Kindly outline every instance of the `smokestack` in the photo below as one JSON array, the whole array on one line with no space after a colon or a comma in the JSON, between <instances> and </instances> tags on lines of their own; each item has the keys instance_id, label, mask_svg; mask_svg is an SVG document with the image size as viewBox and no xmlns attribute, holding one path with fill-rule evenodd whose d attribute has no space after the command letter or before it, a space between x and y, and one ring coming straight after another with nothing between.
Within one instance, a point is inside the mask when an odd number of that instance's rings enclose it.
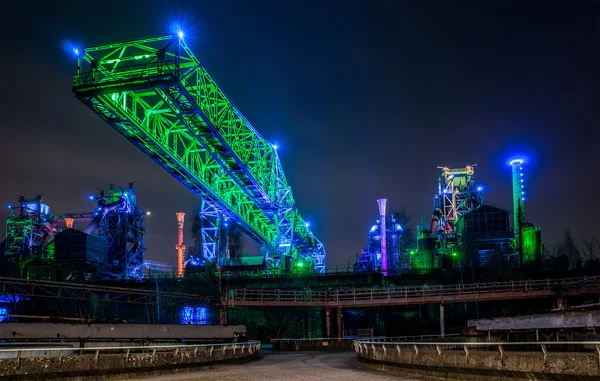
<instances>
[{"instance_id":1,"label":"smokestack","mask_svg":"<svg viewBox=\"0 0 600 381\"><path fill-rule=\"evenodd\" d=\"M176 247L177 251L177 276L181 279L184 275L184 262L185 246L183 243L183 235L184 219L185 213L180 212L176 213L178 225L178 242Z\"/></svg>"},{"instance_id":2,"label":"smokestack","mask_svg":"<svg viewBox=\"0 0 600 381\"><path fill-rule=\"evenodd\" d=\"M523 220L524 212L524 181L523 177L522 166L523 160L521 159L511 160L510 164L512 168L512 179L513 201L513 219L514 217L513 228L516 234L520 229L521 221Z\"/></svg>"},{"instance_id":3,"label":"smokestack","mask_svg":"<svg viewBox=\"0 0 600 381\"><path fill-rule=\"evenodd\" d=\"M378 203L380 219L381 241L382 268L383 274L387 273L388 267L387 247L386 216L386 205L387 199L378 199L377 201Z\"/></svg>"}]
</instances>

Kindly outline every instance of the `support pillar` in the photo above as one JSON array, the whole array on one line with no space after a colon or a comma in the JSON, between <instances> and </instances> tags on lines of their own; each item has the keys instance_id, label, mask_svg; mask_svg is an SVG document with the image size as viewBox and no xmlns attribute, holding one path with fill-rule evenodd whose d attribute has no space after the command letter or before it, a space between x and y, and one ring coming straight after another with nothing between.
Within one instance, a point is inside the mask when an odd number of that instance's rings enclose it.
<instances>
[{"instance_id":1,"label":"support pillar","mask_svg":"<svg viewBox=\"0 0 600 381\"><path fill-rule=\"evenodd\" d=\"M444 307L444 303L440 304L440 333L441 337L444 337L445 335L445 326Z\"/></svg>"},{"instance_id":2,"label":"support pillar","mask_svg":"<svg viewBox=\"0 0 600 381\"><path fill-rule=\"evenodd\" d=\"M329 338L331 337L331 323L330 312L330 308L326 308L326 337Z\"/></svg>"},{"instance_id":3,"label":"support pillar","mask_svg":"<svg viewBox=\"0 0 600 381\"><path fill-rule=\"evenodd\" d=\"M342 309L343 308L339 307L337 309L337 324L338 338L340 341L343 337L342 320Z\"/></svg>"},{"instance_id":4,"label":"support pillar","mask_svg":"<svg viewBox=\"0 0 600 381\"><path fill-rule=\"evenodd\" d=\"M227 306L225 303L221 303L220 308L219 306L220 316L220 325L227 325Z\"/></svg>"}]
</instances>

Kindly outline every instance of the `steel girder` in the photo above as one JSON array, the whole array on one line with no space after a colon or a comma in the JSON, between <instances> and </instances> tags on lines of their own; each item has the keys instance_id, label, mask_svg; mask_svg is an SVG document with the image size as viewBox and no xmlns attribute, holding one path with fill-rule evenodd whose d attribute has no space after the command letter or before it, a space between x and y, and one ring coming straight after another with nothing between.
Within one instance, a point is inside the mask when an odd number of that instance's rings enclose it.
<instances>
[{"instance_id":1,"label":"steel girder","mask_svg":"<svg viewBox=\"0 0 600 381\"><path fill-rule=\"evenodd\" d=\"M45 281L33 281L16 278L12 278L0 277L0 293L4 295L19 295L20 297L37 298L52 298L72 300L82 300L102 302L131 304L162 305L173 305L176 303L187 303L191 301L198 301L206 303L211 301L211 297L203 295L156 291L152 290L112 287L96 285L59 282Z\"/></svg>"},{"instance_id":2,"label":"steel girder","mask_svg":"<svg viewBox=\"0 0 600 381\"><path fill-rule=\"evenodd\" d=\"M304 258L313 262L318 271L324 271L325 252L323 245L314 236L298 212L291 190L286 180L275 147L259 134L230 101L182 40L171 36L159 37L87 48L79 59L78 71L74 78L74 91L77 97L129 140L216 210L221 217L233 219L257 242L267 247L269 252Z\"/></svg>"}]
</instances>

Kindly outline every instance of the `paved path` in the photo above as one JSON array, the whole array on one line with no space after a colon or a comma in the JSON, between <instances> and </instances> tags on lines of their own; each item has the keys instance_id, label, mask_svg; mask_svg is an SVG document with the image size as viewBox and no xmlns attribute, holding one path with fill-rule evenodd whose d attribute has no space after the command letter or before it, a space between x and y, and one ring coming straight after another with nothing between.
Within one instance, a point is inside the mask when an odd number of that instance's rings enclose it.
<instances>
[{"instance_id":1,"label":"paved path","mask_svg":"<svg viewBox=\"0 0 600 381\"><path fill-rule=\"evenodd\" d=\"M257 381L261 380L276 381L391 381L417 381L409 378L403 378L386 373L360 368L354 352L325 353L321 352L283 352L262 350L261 354L265 357L260 360L240 365L227 365L213 369L194 372L140 379L136 381L154 381L171 380L194 381Z\"/></svg>"}]
</instances>

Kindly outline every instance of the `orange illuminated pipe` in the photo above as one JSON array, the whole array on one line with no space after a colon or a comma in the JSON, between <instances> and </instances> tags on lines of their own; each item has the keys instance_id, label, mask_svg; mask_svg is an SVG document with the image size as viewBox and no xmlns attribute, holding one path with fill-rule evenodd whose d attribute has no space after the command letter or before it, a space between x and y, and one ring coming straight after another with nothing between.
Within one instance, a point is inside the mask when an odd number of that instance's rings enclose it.
<instances>
[{"instance_id":1,"label":"orange illuminated pipe","mask_svg":"<svg viewBox=\"0 0 600 381\"><path fill-rule=\"evenodd\" d=\"M74 218L66 218L64 219L66 226L67 229L71 229L73 228Z\"/></svg>"},{"instance_id":2,"label":"orange illuminated pipe","mask_svg":"<svg viewBox=\"0 0 600 381\"><path fill-rule=\"evenodd\" d=\"M180 212L176 213L178 225L178 242L176 247L177 251L177 276L181 278L184 276L184 269L185 271L184 264L185 246L183 243L183 235L184 219L185 213Z\"/></svg>"}]
</instances>

